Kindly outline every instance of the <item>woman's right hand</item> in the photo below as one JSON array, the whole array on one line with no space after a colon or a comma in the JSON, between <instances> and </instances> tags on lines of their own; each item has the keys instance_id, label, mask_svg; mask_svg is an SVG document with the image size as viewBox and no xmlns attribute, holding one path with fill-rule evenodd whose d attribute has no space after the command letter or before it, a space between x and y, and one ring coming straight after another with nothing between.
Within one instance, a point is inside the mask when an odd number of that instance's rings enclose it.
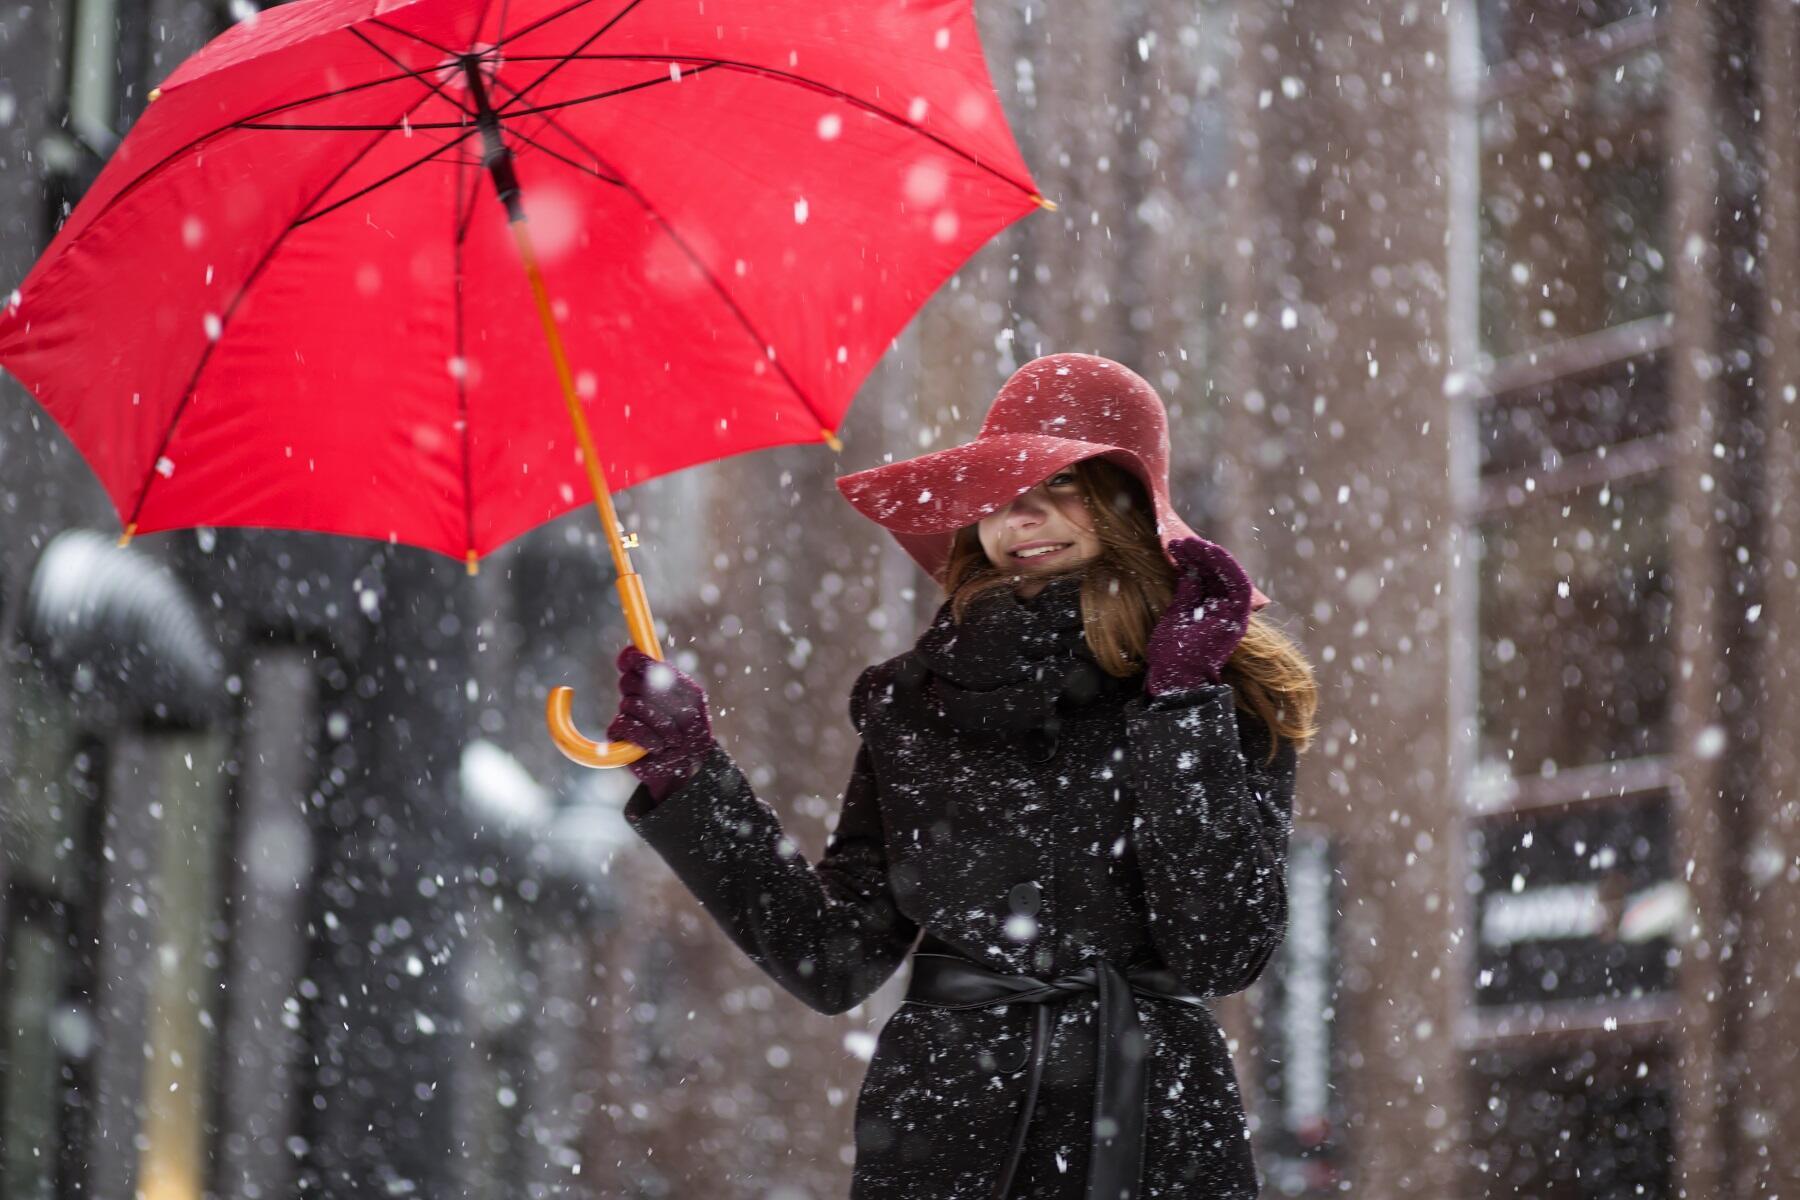
<instances>
[{"instance_id":1,"label":"woman's right hand","mask_svg":"<svg viewBox=\"0 0 1800 1200\"><path fill-rule=\"evenodd\" d=\"M608 740L629 742L643 747L646 753L629 767L658 802L692 776L714 744L705 692L696 680L667 663L652 658L634 646L627 646L618 657L620 701L618 713L605 731Z\"/></svg>"},{"instance_id":2,"label":"woman's right hand","mask_svg":"<svg viewBox=\"0 0 1800 1200\"><path fill-rule=\"evenodd\" d=\"M1196 536L1169 542L1169 552L1179 572L1171 603L1150 634L1146 648L1148 672L1145 687L1152 697L1183 692L1205 683L1219 684L1222 669L1246 631L1252 607L1253 588L1241 565L1221 546Z\"/></svg>"}]
</instances>

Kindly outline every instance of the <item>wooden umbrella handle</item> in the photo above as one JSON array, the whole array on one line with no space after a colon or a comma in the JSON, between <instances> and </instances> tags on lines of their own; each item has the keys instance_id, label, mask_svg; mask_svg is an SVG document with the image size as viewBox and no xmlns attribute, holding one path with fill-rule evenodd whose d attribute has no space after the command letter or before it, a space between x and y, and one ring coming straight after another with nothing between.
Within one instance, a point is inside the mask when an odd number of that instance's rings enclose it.
<instances>
[{"instance_id":1,"label":"wooden umbrella handle","mask_svg":"<svg viewBox=\"0 0 1800 1200\"><path fill-rule=\"evenodd\" d=\"M546 704L546 721L551 738L561 752L578 765L595 768L624 766L641 758L646 751L635 743L595 741L580 733L574 723L572 715L574 692L569 686L551 688ZM644 653L660 661L662 657L641 576L632 573L618 577L617 586L632 642Z\"/></svg>"},{"instance_id":2,"label":"wooden umbrella handle","mask_svg":"<svg viewBox=\"0 0 1800 1200\"><path fill-rule=\"evenodd\" d=\"M512 229L565 404L581 451L581 459L609 547L628 630L634 644L653 659L663 659L641 577L634 571L590 430L578 396L527 223L518 202L517 182L510 172L509 155L494 128L483 127L489 144L488 161L499 198L507 205ZM563 685L551 690L546 701L546 722L551 738L563 755L579 765L594 768L626 766L645 755L644 748L628 742L602 742L579 733L572 718L573 690ZM481 94L479 72L470 71L471 86L477 92L483 115L491 121L493 116Z\"/></svg>"}]
</instances>

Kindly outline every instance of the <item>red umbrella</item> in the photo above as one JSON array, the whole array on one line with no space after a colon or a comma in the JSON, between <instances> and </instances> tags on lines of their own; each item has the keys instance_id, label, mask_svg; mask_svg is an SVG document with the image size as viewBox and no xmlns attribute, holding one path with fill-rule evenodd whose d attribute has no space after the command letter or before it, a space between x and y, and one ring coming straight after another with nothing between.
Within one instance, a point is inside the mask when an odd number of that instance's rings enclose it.
<instances>
[{"instance_id":1,"label":"red umbrella","mask_svg":"<svg viewBox=\"0 0 1800 1200\"><path fill-rule=\"evenodd\" d=\"M1022 162L986 71L970 0L298 0L235 26L185 62L164 85L0 316L0 361L36 395L92 466L131 534L208 524L314 530L414 544L469 562L593 496L610 542L634 642L661 656L607 491L745 450L834 438L858 385L914 310L987 238L1043 201ZM560 745L590 765L627 763L639 751L587 742L568 724L568 689L558 689Z\"/></svg>"}]
</instances>

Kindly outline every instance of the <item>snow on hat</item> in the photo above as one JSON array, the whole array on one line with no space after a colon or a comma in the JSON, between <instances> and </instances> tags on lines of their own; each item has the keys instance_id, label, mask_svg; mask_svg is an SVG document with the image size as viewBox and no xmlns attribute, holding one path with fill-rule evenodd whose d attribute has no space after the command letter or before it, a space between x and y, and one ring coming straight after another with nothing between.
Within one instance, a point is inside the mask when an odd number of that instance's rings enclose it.
<instances>
[{"instance_id":1,"label":"snow on hat","mask_svg":"<svg viewBox=\"0 0 1800 1200\"><path fill-rule=\"evenodd\" d=\"M1085 353L1056 353L1024 363L1000 388L977 436L969 443L838 477L837 488L861 514L886 528L933 578L946 560L956 530L979 521L1048 477L1080 460L1097 457L1116 463L1140 479L1153 500L1160 543L1196 536L1175 512L1168 499L1169 438L1166 411L1159 395L1146 380L1116 361ZM1269 599L1253 586L1252 609L1261 608Z\"/></svg>"}]
</instances>

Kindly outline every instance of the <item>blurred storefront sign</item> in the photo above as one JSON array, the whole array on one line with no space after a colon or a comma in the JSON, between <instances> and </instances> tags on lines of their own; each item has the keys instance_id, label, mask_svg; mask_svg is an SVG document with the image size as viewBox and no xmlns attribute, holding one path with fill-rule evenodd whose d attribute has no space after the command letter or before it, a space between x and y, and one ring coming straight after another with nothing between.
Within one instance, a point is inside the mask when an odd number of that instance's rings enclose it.
<instances>
[{"instance_id":1,"label":"blurred storefront sign","mask_svg":"<svg viewBox=\"0 0 1800 1200\"><path fill-rule=\"evenodd\" d=\"M1630 801L1582 805L1548 812L1523 812L1491 818L1477 826L1473 835L1473 869L1478 876L1475 1002L1484 1007L1572 1001L1608 1002L1666 991L1674 983L1675 940L1688 908L1686 885L1672 877L1667 796L1657 794Z\"/></svg>"},{"instance_id":2,"label":"blurred storefront sign","mask_svg":"<svg viewBox=\"0 0 1800 1200\"><path fill-rule=\"evenodd\" d=\"M1282 1196L1320 1196L1336 1193L1341 1168L1336 1130L1340 1124L1334 999L1337 975L1335 877L1331 843L1326 835L1296 831L1290 839L1288 874L1289 923L1286 937L1263 982L1261 1070L1264 1137L1260 1151L1271 1194Z\"/></svg>"}]
</instances>

